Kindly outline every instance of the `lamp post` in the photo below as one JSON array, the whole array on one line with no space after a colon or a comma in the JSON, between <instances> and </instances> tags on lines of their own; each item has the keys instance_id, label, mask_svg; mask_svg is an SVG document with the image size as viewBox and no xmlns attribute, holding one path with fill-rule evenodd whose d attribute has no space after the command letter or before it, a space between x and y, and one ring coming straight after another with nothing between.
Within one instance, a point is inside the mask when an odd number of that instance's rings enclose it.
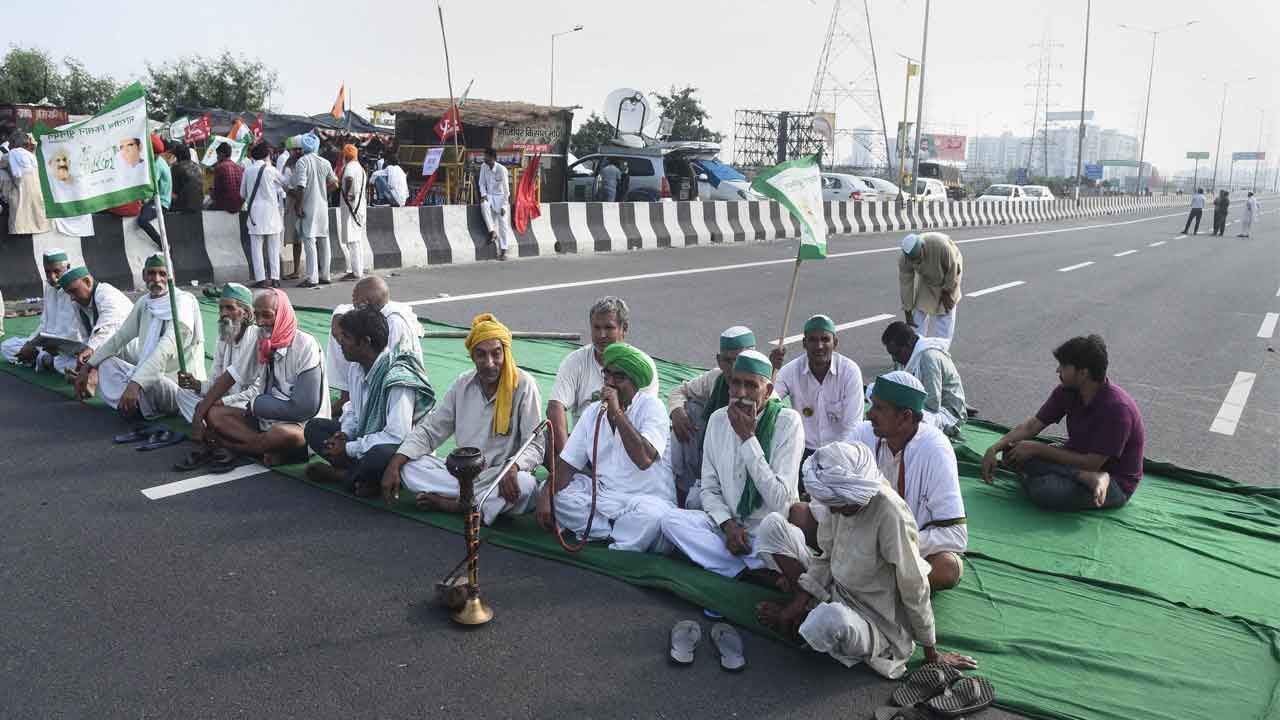
<instances>
[{"instance_id":1,"label":"lamp post","mask_svg":"<svg viewBox=\"0 0 1280 720\"><path fill-rule=\"evenodd\" d=\"M1221 141L1223 129L1223 123L1225 116L1225 106L1227 99L1227 94L1229 85L1232 81L1228 80L1223 82L1223 93L1220 111L1220 119L1217 138L1217 143L1214 155L1214 168L1210 186L1211 190L1216 190L1216 177L1218 169L1218 162L1221 151ZM1256 79L1256 76L1250 76L1243 79L1243 83Z\"/></svg>"},{"instance_id":2,"label":"lamp post","mask_svg":"<svg viewBox=\"0 0 1280 720\"><path fill-rule=\"evenodd\" d=\"M554 105L554 90L555 68L555 42L557 37L569 34L583 30L583 25L574 25L573 29L551 34L551 53L549 105Z\"/></svg>"},{"instance_id":3,"label":"lamp post","mask_svg":"<svg viewBox=\"0 0 1280 720\"><path fill-rule=\"evenodd\" d=\"M1087 79L1087 69L1089 46L1089 39L1091 19L1091 0L1087 0L1085 34L1084 55L1082 75L1082 95L1078 134L1077 163L1077 179L1075 193L1077 206L1080 206L1080 192L1083 181L1083 148L1085 137L1085 114Z\"/></svg>"},{"instance_id":4,"label":"lamp post","mask_svg":"<svg viewBox=\"0 0 1280 720\"><path fill-rule=\"evenodd\" d=\"M925 89L925 75L927 55L927 45L931 0L926 0L922 41L922 50L920 66L920 77L918 85L918 102L916 120L915 136L913 152L912 181L912 195L915 195L916 178L918 177L919 161L920 136L923 122L923 104Z\"/></svg>"},{"instance_id":5,"label":"lamp post","mask_svg":"<svg viewBox=\"0 0 1280 720\"><path fill-rule=\"evenodd\" d=\"M1162 33L1195 25L1199 20L1192 20L1186 22L1173 25L1157 30L1151 30L1123 24L1118 25L1121 29L1133 30L1150 34L1152 39L1151 62L1150 60L1147 94L1144 114L1136 190L1140 196L1142 189L1142 177L1145 154L1145 145L1149 115L1150 102L1154 72L1154 64L1157 38Z\"/></svg>"},{"instance_id":6,"label":"lamp post","mask_svg":"<svg viewBox=\"0 0 1280 720\"><path fill-rule=\"evenodd\" d=\"M1255 146L1255 151L1262 152L1262 138L1265 115L1265 109L1261 109L1260 114L1258 140ZM1257 191L1257 184L1258 170L1263 161L1259 159L1255 161L1255 170L1251 189L1255 192Z\"/></svg>"}]
</instances>

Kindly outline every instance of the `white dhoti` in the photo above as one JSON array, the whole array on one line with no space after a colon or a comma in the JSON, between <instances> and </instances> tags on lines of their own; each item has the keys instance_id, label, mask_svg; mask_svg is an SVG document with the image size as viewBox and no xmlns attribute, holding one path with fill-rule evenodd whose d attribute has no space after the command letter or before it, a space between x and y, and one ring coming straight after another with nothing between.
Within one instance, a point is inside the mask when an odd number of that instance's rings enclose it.
<instances>
[{"instance_id":1,"label":"white dhoti","mask_svg":"<svg viewBox=\"0 0 1280 720\"><path fill-rule=\"evenodd\" d=\"M490 233L496 232L498 248L504 252L508 249L510 229L510 223L507 198L503 196L500 200L494 201L487 199L481 204L481 213L487 228Z\"/></svg>"},{"instance_id":2,"label":"white dhoti","mask_svg":"<svg viewBox=\"0 0 1280 720\"><path fill-rule=\"evenodd\" d=\"M661 535L662 518L675 509L675 505L666 499L649 495L617 495L599 492L589 540L613 539L609 549L642 552L669 552L670 546ZM585 533L591 505L591 478L577 473L566 487L556 493L555 512L561 528L573 532L580 537Z\"/></svg>"},{"instance_id":3,"label":"white dhoti","mask_svg":"<svg viewBox=\"0 0 1280 720\"><path fill-rule=\"evenodd\" d=\"M930 315L918 308L913 311L913 320L920 336L941 338L947 340L949 349L950 341L954 339L955 319L958 305L945 314L939 315Z\"/></svg>"},{"instance_id":4,"label":"white dhoti","mask_svg":"<svg viewBox=\"0 0 1280 720\"><path fill-rule=\"evenodd\" d=\"M163 402L172 402L176 407L178 412L186 419L188 423L192 422L196 408L205 397L195 392L178 386L176 382L168 378L163 378L153 390L154 397L163 398ZM224 398L223 405L243 409L247 406L247 402L241 398L232 399Z\"/></svg>"},{"instance_id":5,"label":"white dhoti","mask_svg":"<svg viewBox=\"0 0 1280 720\"><path fill-rule=\"evenodd\" d=\"M838 602L826 602L815 605L797 631L812 650L827 654L847 667L851 667L865 661L871 654L874 642L873 630L868 621L850 607Z\"/></svg>"},{"instance_id":6,"label":"white dhoti","mask_svg":"<svg viewBox=\"0 0 1280 720\"><path fill-rule=\"evenodd\" d=\"M663 536L694 563L721 576L734 577L747 570L766 569L780 571L772 555L777 554L780 544L788 556L806 554L804 535L800 528L790 525L776 513L769 514L755 532L747 532L752 544L750 554L735 555L726 548L724 533L706 513L699 510L679 510L668 513L663 519L661 525ZM781 519L781 526L769 518ZM766 536L762 542L762 530Z\"/></svg>"},{"instance_id":7,"label":"white dhoti","mask_svg":"<svg viewBox=\"0 0 1280 720\"><path fill-rule=\"evenodd\" d=\"M459 494L459 483L448 471L443 460L433 455L426 455L406 464L402 469L402 482L405 488L415 493L433 493L448 497L457 498ZM516 474L520 495L515 503L508 503L496 489L491 493L481 508L482 524L491 525L500 514L514 515L526 513L532 509L537 489L537 481L531 473L521 471ZM501 468L492 468L477 477L474 490L477 499L486 493L497 479L496 471Z\"/></svg>"},{"instance_id":8,"label":"white dhoti","mask_svg":"<svg viewBox=\"0 0 1280 720\"><path fill-rule=\"evenodd\" d=\"M98 368L98 393L106 404L114 409L118 408L120 399L131 381L135 366L119 358L114 357L106 360ZM143 390L140 394L139 409L143 417L148 419L175 414L178 410L176 395L177 384L167 379Z\"/></svg>"},{"instance_id":9,"label":"white dhoti","mask_svg":"<svg viewBox=\"0 0 1280 720\"><path fill-rule=\"evenodd\" d=\"M84 346L76 343L73 348L64 353L61 349L55 354L49 353L42 349L38 349L34 367L37 372L52 369L61 374L77 366L77 352ZM19 364L18 355L31 337L13 337L0 342L0 355L11 364Z\"/></svg>"}]
</instances>

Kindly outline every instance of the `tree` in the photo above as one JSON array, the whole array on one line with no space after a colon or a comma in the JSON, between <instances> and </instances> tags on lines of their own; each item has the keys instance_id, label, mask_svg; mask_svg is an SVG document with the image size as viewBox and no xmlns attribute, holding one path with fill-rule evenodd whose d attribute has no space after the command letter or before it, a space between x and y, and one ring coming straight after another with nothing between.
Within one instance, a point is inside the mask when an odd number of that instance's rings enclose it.
<instances>
[{"instance_id":1,"label":"tree","mask_svg":"<svg viewBox=\"0 0 1280 720\"><path fill-rule=\"evenodd\" d=\"M170 116L178 106L224 109L239 112L255 112L265 110L269 94L273 88L278 89L276 71L266 66L262 61L225 52L220 56L212 59L197 55L183 57L163 65L146 64L150 79L147 94L147 103L152 118L163 119Z\"/></svg>"},{"instance_id":2,"label":"tree","mask_svg":"<svg viewBox=\"0 0 1280 720\"><path fill-rule=\"evenodd\" d=\"M95 76L89 72L81 62L74 58L66 57L63 62L67 69L67 73L62 79L63 102L69 114L92 114L97 112L121 90L121 86L109 75Z\"/></svg>"},{"instance_id":3,"label":"tree","mask_svg":"<svg viewBox=\"0 0 1280 720\"><path fill-rule=\"evenodd\" d=\"M681 89L672 86L669 96L654 92L662 112L662 117L673 119L673 127L669 136L669 140L685 140L719 142L723 136L706 128L704 122L711 117L702 106L700 99L696 95L698 88L687 86Z\"/></svg>"},{"instance_id":4,"label":"tree","mask_svg":"<svg viewBox=\"0 0 1280 720\"><path fill-rule=\"evenodd\" d=\"M45 98L56 106L61 104L62 79L57 65L48 53L34 48L30 49L11 47L0 66L0 103L35 104Z\"/></svg>"},{"instance_id":5,"label":"tree","mask_svg":"<svg viewBox=\"0 0 1280 720\"><path fill-rule=\"evenodd\" d=\"M580 157L597 152L598 147L614 136L614 128L603 118L593 111L588 119L580 125L577 131L571 137L571 152L576 156Z\"/></svg>"}]
</instances>

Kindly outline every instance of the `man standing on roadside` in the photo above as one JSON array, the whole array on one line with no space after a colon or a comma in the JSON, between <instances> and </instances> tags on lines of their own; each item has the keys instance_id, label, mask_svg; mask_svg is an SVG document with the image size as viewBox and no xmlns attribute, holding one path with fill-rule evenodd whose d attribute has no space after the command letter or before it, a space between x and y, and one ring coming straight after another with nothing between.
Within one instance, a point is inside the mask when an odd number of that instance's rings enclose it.
<instances>
[{"instance_id":1,"label":"man standing on roadside","mask_svg":"<svg viewBox=\"0 0 1280 720\"><path fill-rule=\"evenodd\" d=\"M479 185L482 215L489 230L491 242L498 242L498 260L506 260L509 235L509 175L506 167L497 162L497 155L493 147L485 149L485 158L479 174Z\"/></svg>"},{"instance_id":2,"label":"man standing on roadside","mask_svg":"<svg viewBox=\"0 0 1280 720\"><path fill-rule=\"evenodd\" d=\"M1214 202L1213 235L1219 236L1223 236L1225 232L1226 221L1230 203L1228 190L1221 190Z\"/></svg>"},{"instance_id":3,"label":"man standing on roadside","mask_svg":"<svg viewBox=\"0 0 1280 720\"><path fill-rule=\"evenodd\" d=\"M1190 211L1182 234L1187 234L1190 229L1193 219L1195 224L1195 231L1191 234L1198 234L1198 230L1201 220L1206 201L1203 188L1197 188L1196 192L1191 201Z\"/></svg>"},{"instance_id":4,"label":"man standing on roadside","mask_svg":"<svg viewBox=\"0 0 1280 720\"><path fill-rule=\"evenodd\" d=\"M960 289L963 264L963 258L957 246L947 234L936 232L921 233L904 236L901 246L903 254L898 259L900 293L905 322L917 328L921 336L945 338L949 343L954 337L956 306L961 297Z\"/></svg>"},{"instance_id":5,"label":"man standing on roadside","mask_svg":"<svg viewBox=\"0 0 1280 720\"><path fill-rule=\"evenodd\" d=\"M330 162L318 154L320 142L318 137L311 132L301 136L302 155L295 164L290 186L290 193L297 197L300 222L299 234L306 257L307 277L298 287L307 288L330 284L331 251L328 239L329 233L328 191L337 187L338 181Z\"/></svg>"}]
</instances>

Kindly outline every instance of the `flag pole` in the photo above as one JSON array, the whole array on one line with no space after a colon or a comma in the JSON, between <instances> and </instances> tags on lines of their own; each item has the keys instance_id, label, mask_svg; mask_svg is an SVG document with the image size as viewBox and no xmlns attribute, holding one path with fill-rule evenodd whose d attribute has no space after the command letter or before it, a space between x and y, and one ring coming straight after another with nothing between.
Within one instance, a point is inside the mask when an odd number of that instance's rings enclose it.
<instances>
[{"instance_id":1,"label":"flag pole","mask_svg":"<svg viewBox=\"0 0 1280 720\"><path fill-rule=\"evenodd\" d=\"M790 289L785 307L784 316L781 333L777 342L777 349L781 349L784 347L792 311L797 290L799 274L802 260L797 256L790 285ZM777 369L773 369L773 376L776 378Z\"/></svg>"},{"instance_id":2,"label":"flag pole","mask_svg":"<svg viewBox=\"0 0 1280 720\"><path fill-rule=\"evenodd\" d=\"M179 370L183 375L187 373L185 358L182 343L180 327L180 318L176 294L175 273L175 267L171 255L160 196L158 192L153 195L161 242L161 249L166 261L168 281L168 291L175 331L174 338L177 351ZM192 331L199 331L194 327Z\"/></svg>"},{"instance_id":3,"label":"flag pole","mask_svg":"<svg viewBox=\"0 0 1280 720\"><path fill-rule=\"evenodd\" d=\"M444 22L442 6L439 0L437 0L438 15L442 38L442 43L446 66L446 73L447 85L450 97L450 107L446 112L458 119L454 111L456 99L452 88L451 69ZM459 164L461 174L465 177L466 166L459 154L458 145L458 132L456 131L452 134L455 150L455 159Z\"/></svg>"}]
</instances>

